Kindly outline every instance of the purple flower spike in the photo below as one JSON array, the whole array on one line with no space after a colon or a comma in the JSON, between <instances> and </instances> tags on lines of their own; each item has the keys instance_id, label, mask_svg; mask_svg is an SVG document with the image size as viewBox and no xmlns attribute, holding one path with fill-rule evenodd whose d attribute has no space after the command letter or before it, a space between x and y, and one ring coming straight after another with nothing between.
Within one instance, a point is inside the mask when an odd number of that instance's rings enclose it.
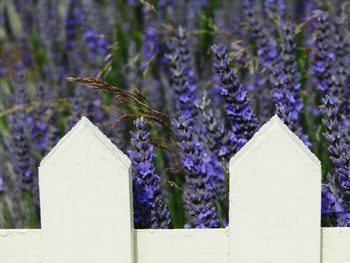
<instances>
[{"instance_id":1,"label":"purple flower spike","mask_svg":"<svg viewBox=\"0 0 350 263\"><path fill-rule=\"evenodd\" d=\"M134 121L137 130L131 133L131 142L133 149L128 152L129 157L132 161L133 181L134 205L134 221L135 227L139 229L148 228L168 228L170 224L170 215L161 190L161 179L156 173L156 169L154 163L154 147L149 142L150 133L147 129L146 122L142 117Z\"/></svg>"},{"instance_id":2,"label":"purple flower spike","mask_svg":"<svg viewBox=\"0 0 350 263\"><path fill-rule=\"evenodd\" d=\"M255 41L257 45L257 54L259 58L262 65L267 68L270 68L271 64L277 56L278 52L277 51L277 46L276 41L271 35L257 15L258 11L257 8L258 4L256 0L242 0L242 6L245 19L250 35L249 37Z\"/></svg>"},{"instance_id":3,"label":"purple flower spike","mask_svg":"<svg viewBox=\"0 0 350 263\"><path fill-rule=\"evenodd\" d=\"M299 74L297 70L296 55L295 32L295 25L288 19L282 26L283 39L281 56L278 59L272 70L272 83L274 87L274 93L273 93L275 105L275 111L288 127L298 135L309 148L311 145L306 134L302 132L300 121L300 114L303 108L300 96L300 88L301 86Z\"/></svg>"},{"instance_id":4,"label":"purple flower spike","mask_svg":"<svg viewBox=\"0 0 350 263\"><path fill-rule=\"evenodd\" d=\"M325 191L323 191L325 201L323 205L323 213L327 215L333 225L345 227L350 227L350 152L350 148L345 138L343 129L339 122L339 103L336 97L331 93L322 100L323 104L323 113L324 117L323 122L327 130L324 134L325 139L329 142L328 150L330 159L334 167L334 172L328 174L327 178L328 182Z\"/></svg>"},{"instance_id":5,"label":"purple flower spike","mask_svg":"<svg viewBox=\"0 0 350 263\"><path fill-rule=\"evenodd\" d=\"M84 33L83 35L87 46L89 51L92 56L92 58L97 55L104 57L106 56L108 52L108 48L109 44L107 39L102 35L100 35L94 31L91 27L87 27L89 28L86 28Z\"/></svg>"},{"instance_id":6,"label":"purple flower spike","mask_svg":"<svg viewBox=\"0 0 350 263\"><path fill-rule=\"evenodd\" d=\"M211 104L210 106L211 101L206 93L205 93L201 100L197 103L197 107L201 113L202 121L204 125L205 129L203 132L203 139L207 144L211 152L221 157L227 157L228 151L227 152L228 137L225 132L224 123L217 119L212 109Z\"/></svg>"},{"instance_id":7,"label":"purple flower spike","mask_svg":"<svg viewBox=\"0 0 350 263\"><path fill-rule=\"evenodd\" d=\"M192 119L196 115L196 111L195 102L197 98L197 87L195 81L195 74L187 45L187 41L185 31L180 27L177 35L178 41L169 43L168 46L170 50L169 54L167 56L169 63L171 67L171 79L176 99L175 103L176 107L177 116L184 116L185 118Z\"/></svg>"},{"instance_id":8,"label":"purple flower spike","mask_svg":"<svg viewBox=\"0 0 350 263\"><path fill-rule=\"evenodd\" d=\"M1 170L0 173L0 195L4 193L5 189L5 184L3 176Z\"/></svg>"},{"instance_id":9,"label":"purple flower spike","mask_svg":"<svg viewBox=\"0 0 350 263\"><path fill-rule=\"evenodd\" d=\"M80 2L77 0L69 0L68 4L68 8L67 15L65 22L65 27L67 43L67 50L71 50L75 47L79 29L83 24L84 16L82 8Z\"/></svg>"},{"instance_id":10,"label":"purple flower spike","mask_svg":"<svg viewBox=\"0 0 350 263\"><path fill-rule=\"evenodd\" d=\"M31 122L30 118L26 112L21 110L11 115L10 115L8 120L10 125L11 131L11 139L10 143L11 149L11 162L14 167L17 178L20 188L30 190L32 186L33 181L34 173L31 168L30 147L28 140L26 131L27 127L26 124ZM25 74L24 67L22 62L17 62L15 66L16 70L16 77L15 86L16 90L15 99L15 104L19 105L23 105L29 101L27 91L27 87L25 83Z\"/></svg>"},{"instance_id":11,"label":"purple flower spike","mask_svg":"<svg viewBox=\"0 0 350 263\"><path fill-rule=\"evenodd\" d=\"M284 2L284 0L268 0L264 1L264 7L266 14L272 16L272 18L277 19L282 18L285 16L286 12L286 5Z\"/></svg>"},{"instance_id":12,"label":"purple flower spike","mask_svg":"<svg viewBox=\"0 0 350 263\"><path fill-rule=\"evenodd\" d=\"M186 183L184 197L186 209L186 228L214 228L219 226L218 214L214 202L214 198L213 189L210 183L210 177L206 172L207 169L205 161L205 155L200 144L193 138L193 131L190 126L191 120L181 117L177 120L173 120L172 124L177 136L177 141L182 153L182 165L186 175L185 179Z\"/></svg>"},{"instance_id":13,"label":"purple flower spike","mask_svg":"<svg viewBox=\"0 0 350 263\"><path fill-rule=\"evenodd\" d=\"M315 40L314 38L315 49L313 53L313 62L312 73L314 77L314 82L323 95L331 88L333 84L332 73L332 65L334 62L334 52L332 42L332 32L329 15L328 13L320 11L315 12L316 16L317 15L315 23L315 34L314 32Z\"/></svg>"},{"instance_id":14,"label":"purple flower spike","mask_svg":"<svg viewBox=\"0 0 350 263\"><path fill-rule=\"evenodd\" d=\"M258 126L258 122L256 117L252 110L250 101L247 96L247 92L242 87L230 66L230 60L228 50L221 46L214 45L212 49L216 57L216 60L214 64L219 85L221 90L221 94L226 102L226 114L230 117L232 134L231 135L231 143L232 149L231 154L236 153L254 134Z\"/></svg>"}]
</instances>

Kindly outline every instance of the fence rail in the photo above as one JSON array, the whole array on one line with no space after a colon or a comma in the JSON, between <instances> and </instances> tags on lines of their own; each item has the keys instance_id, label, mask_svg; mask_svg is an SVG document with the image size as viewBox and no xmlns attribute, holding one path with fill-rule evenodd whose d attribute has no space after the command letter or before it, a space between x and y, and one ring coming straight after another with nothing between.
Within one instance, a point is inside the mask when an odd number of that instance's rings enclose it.
<instances>
[{"instance_id":1,"label":"fence rail","mask_svg":"<svg viewBox=\"0 0 350 263\"><path fill-rule=\"evenodd\" d=\"M115 146L90 122L85 117L66 135L43 161L39 170L39 180L42 216L42 230L0 230L0 263L7 263L59 263L94 263L98 262L139 263L221 262L248 263L264 262L269 263L321 263L350 263L350 228L320 228L321 178L320 162L284 124L275 116L257 132L254 136L230 162L230 194L229 228L223 229L134 230L132 224L132 203L130 165L129 159Z\"/></svg>"},{"instance_id":2,"label":"fence rail","mask_svg":"<svg viewBox=\"0 0 350 263\"><path fill-rule=\"evenodd\" d=\"M142 263L182 263L186 262L193 263L228 263L229 247L229 231L227 227L226 229L193 229L189 230L185 229L163 230L135 230L135 250L137 262ZM42 263L42 230L0 230L0 256L1 262L10 263ZM350 229L346 228L322 228L322 239L321 254L322 262L329 263L348 263L350 259Z\"/></svg>"}]
</instances>

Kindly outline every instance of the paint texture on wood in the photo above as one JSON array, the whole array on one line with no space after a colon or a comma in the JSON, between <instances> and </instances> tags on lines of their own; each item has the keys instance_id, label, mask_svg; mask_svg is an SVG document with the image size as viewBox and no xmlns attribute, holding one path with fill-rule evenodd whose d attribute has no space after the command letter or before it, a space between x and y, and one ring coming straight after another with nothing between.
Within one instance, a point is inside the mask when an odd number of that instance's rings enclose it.
<instances>
[{"instance_id":1,"label":"paint texture on wood","mask_svg":"<svg viewBox=\"0 0 350 263\"><path fill-rule=\"evenodd\" d=\"M137 248L137 263L183 263L187 262L192 263L211 263L215 262L224 263L228 262L228 233L226 229L178 229L174 230L137 230L136 240Z\"/></svg>"},{"instance_id":2,"label":"paint texture on wood","mask_svg":"<svg viewBox=\"0 0 350 263\"><path fill-rule=\"evenodd\" d=\"M327 263L350 263L350 228L341 228L336 227L334 228L323 228L322 235L322 262Z\"/></svg>"},{"instance_id":3,"label":"paint texture on wood","mask_svg":"<svg viewBox=\"0 0 350 263\"><path fill-rule=\"evenodd\" d=\"M17 229L11 230L0 230L0 263L42 263L42 230L21 230Z\"/></svg>"},{"instance_id":4,"label":"paint texture on wood","mask_svg":"<svg viewBox=\"0 0 350 263\"><path fill-rule=\"evenodd\" d=\"M226 263L228 259L228 233L227 229L176 229L172 230L135 230L135 255L138 263L214 263L212 262ZM41 239L43 234L41 230L0 230L0 263L38 263L42 262L41 257Z\"/></svg>"},{"instance_id":5,"label":"paint texture on wood","mask_svg":"<svg viewBox=\"0 0 350 263\"><path fill-rule=\"evenodd\" d=\"M58 144L42 163L39 169L39 177L42 223L43 263L94 263L98 262L111 263L133 263L133 244L131 192L130 163L129 159L85 117L58 143Z\"/></svg>"},{"instance_id":6,"label":"paint texture on wood","mask_svg":"<svg viewBox=\"0 0 350 263\"><path fill-rule=\"evenodd\" d=\"M228 262L229 229L178 229L174 230L135 230L135 253L137 257L138 263L206 263L218 262L219 263L224 263ZM0 230L0 263L41 263L42 230ZM350 228L322 228L322 240L321 244L322 252L322 256L321 263L346 263L350 262Z\"/></svg>"},{"instance_id":7,"label":"paint texture on wood","mask_svg":"<svg viewBox=\"0 0 350 263\"><path fill-rule=\"evenodd\" d=\"M235 263L257 262L276 263L320 263L320 257L321 170L319 161L307 148L282 122L276 115L256 133L237 155L232 158L229 166L230 172L230 209L229 213L230 235L230 262Z\"/></svg>"}]
</instances>

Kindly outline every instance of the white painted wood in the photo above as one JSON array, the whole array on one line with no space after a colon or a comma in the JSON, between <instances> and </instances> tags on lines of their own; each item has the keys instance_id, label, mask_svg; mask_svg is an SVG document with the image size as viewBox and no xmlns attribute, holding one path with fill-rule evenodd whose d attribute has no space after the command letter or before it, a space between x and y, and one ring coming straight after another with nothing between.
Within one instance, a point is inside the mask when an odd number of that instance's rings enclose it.
<instances>
[{"instance_id":1,"label":"white painted wood","mask_svg":"<svg viewBox=\"0 0 350 263\"><path fill-rule=\"evenodd\" d=\"M350 263L350 228L323 228L322 235L322 263Z\"/></svg>"},{"instance_id":2,"label":"white painted wood","mask_svg":"<svg viewBox=\"0 0 350 263\"><path fill-rule=\"evenodd\" d=\"M39 171L39 178L42 222L43 258L43 263L94 263L98 262L109 263L133 263L133 238L131 208L130 160L84 116L79 123L64 137L42 162Z\"/></svg>"},{"instance_id":3,"label":"white painted wood","mask_svg":"<svg viewBox=\"0 0 350 263\"><path fill-rule=\"evenodd\" d=\"M229 229L196 229L190 230L184 229L180 230L135 230L135 247L138 260L137 263L211 263L215 262L222 263L228 262ZM0 263L41 263L42 230L0 230ZM319 262L328 263L346 263L350 262L350 228L322 228L322 260Z\"/></svg>"},{"instance_id":4,"label":"white painted wood","mask_svg":"<svg viewBox=\"0 0 350 263\"><path fill-rule=\"evenodd\" d=\"M210 263L216 262L221 263L226 263L228 259L228 231L225 229L178 229L176 230L136 230L135 240L135 244L137 263ZM44 234L39 230L0 230L0 247L0 263L37 263L41 262L41 239Z\"/></svg>"},{"instance_id":5,"label":"white painted wood","mask_svg":"<svg viewBox=\"0 0 350 263\"><path fill-rule=\"evenodd\" d=\"M220 263L224 263L228 262L228 231L225 229L177 229L175 230L137 230L136 241L138 263L212 263L216 262Z\"/></svg>"},{"instance_id":6,"label":"white painted wood","mask_svg":"<svg viewBox=\"0 0 350 263\"><path fill-rule=\"evenodd\" d=\"M282 122L278 117L274 116L268 123L264 125L242 149L242 150L231 159L229 167L230 171L230 209L229 214L230 236L230 263L251 263L255 262L264 263L320 263L320 257L321 171L319 161L307 148Z\"/></svg>"},{"instance_id":7,"label":"white painted wood","mask_svg":"<svg viewBox=\"0 0 350 263\"><path fill-rule=\"evenodd\" d=\"M41 263L42 253L42 230L21 230L17 229L7 230L0 230L0 263Z\"/></svg>"}]
</instances>

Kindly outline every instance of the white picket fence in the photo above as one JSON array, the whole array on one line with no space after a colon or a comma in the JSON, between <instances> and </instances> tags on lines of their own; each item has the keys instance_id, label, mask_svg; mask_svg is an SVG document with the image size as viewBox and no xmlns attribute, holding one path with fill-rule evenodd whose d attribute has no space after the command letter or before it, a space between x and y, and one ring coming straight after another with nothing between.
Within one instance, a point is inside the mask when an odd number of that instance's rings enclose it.
<instances>
[{"instance_id":1,"label":"white picket fence","mask_svg":"<svg viewBox=\"0 0 350 263\"><path fill-rule=\"evenodd\" d=\"M87 119L83 118L58 144L42 162L39 172L42 224L42 230L0 230L0 263L173 263L321 263L350 263L350 228L320 228L321 176L320 162L286 126L275 116L257 132L254 136L230 162L230 197L229 228L223 229L134 230L132 222L132 201L130 167L130 160Z\"/></svg>"}]
</instances>

